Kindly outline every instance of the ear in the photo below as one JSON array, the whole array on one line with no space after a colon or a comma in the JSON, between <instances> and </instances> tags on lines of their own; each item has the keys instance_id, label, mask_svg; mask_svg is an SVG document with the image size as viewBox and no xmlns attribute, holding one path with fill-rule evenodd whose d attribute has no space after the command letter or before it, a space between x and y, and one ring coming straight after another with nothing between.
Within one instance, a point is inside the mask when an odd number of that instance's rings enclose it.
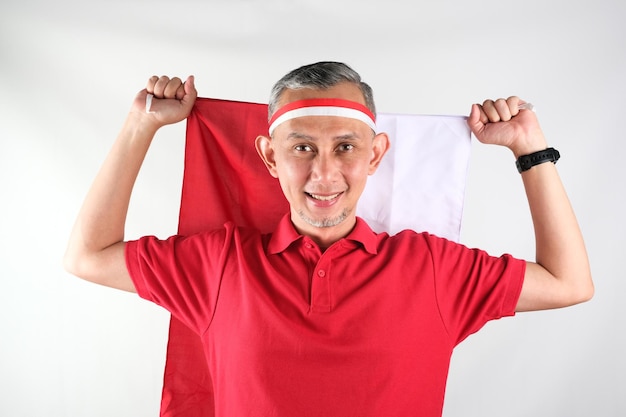
<instances>
[{"instance_id":1,"label":"ear","mask_svg":"<svg viewBox=\"0 0 626 417\"><path fill-rule=\"evenodd\" d=\"M255 147L257 152L267 168L269 172L274 178L278 178L276 167L275 156L274 151L272 145L272 138L265 136L258 136L255 141Z\"/></svg>"},{"instance_id":2,"label":"ear","mask_svg":"<svg viewBox=\"0 0 626 417\"><path fill-rule=\"evenodd\" d=\"M370 162L368 173L370 175L374 174L381 162L383 157L390 147L390 142L387 133L379 133L373 138L372 151L372 158Z\"/></svg>"}]
</instances>

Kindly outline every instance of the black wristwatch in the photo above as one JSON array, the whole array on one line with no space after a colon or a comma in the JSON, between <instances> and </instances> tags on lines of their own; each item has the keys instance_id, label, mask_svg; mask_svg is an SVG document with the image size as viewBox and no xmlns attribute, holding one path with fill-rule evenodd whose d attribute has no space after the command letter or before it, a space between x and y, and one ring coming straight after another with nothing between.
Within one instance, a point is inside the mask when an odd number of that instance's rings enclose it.
<instances>
[{"instance_id":1,"label":"black wristwatch","mask_svg":"<svg viewBox=\"0 0 626 417\"><path fill-rule=\"evenodd\" d=\"M521 156L517 159L516 164L519 173L521 173L528 170L534 166L547 162L551 162L555 163L559 160L560 156L559 151L553 148L547 148L547 149L529 154Z\"/></svg>"}]
</instances>

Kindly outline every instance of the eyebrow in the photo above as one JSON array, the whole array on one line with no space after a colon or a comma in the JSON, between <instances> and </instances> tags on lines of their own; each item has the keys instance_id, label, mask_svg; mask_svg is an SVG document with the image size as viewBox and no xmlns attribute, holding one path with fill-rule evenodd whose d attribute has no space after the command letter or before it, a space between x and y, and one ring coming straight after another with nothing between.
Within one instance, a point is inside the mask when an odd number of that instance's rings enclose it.
<instances>
[{"instance_id":1,"label":"eyebrow","mask_svg":"<svg viewBox=\"0 0 626 417\"><path fill-rule=\"evenodd\" d=\"M287 139L293 139L300 140L298 139L314 140L314 137L302 133L296 132L292 132L288 134Z\"/></svg>"},{"instance_id":2,"label":"eyebrow","mask_svg":"<svg viewBox=\"0 0 626 417\"><path fill-rule=\"evenodd\" d=\"M302 140L316 140L316 138L312 136L303 133L297 132L291 132L287 137L287 139ZM355 140L361 138L355 133L346 133L348 134L339 135L332 138L337 141L346 140Z\"/></svg>"}]
</instances>

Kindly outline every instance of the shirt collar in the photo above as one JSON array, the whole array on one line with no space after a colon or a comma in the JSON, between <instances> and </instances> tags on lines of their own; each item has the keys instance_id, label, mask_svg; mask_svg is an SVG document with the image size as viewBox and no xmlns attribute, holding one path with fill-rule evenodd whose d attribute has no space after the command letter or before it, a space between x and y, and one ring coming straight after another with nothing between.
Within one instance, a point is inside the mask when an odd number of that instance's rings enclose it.
<instances>
[{"instance_id":1,"label":"shirt collar","mask_svg":"<svg viewBox=\"0 0 626 417\"><path fill-rule=\"evenodd\" d=\"M289 212L280 220L270 239L268 247L268 253L275 254L285 251L291 244L303 237L296 230L291 221ZM361 244L368 253L373 254L377 254L377 247L378 239L376 234L363 219L357 217L355 226L351 232L344 238L339 241L352 241Z\"/></svg>"}]
</instances>

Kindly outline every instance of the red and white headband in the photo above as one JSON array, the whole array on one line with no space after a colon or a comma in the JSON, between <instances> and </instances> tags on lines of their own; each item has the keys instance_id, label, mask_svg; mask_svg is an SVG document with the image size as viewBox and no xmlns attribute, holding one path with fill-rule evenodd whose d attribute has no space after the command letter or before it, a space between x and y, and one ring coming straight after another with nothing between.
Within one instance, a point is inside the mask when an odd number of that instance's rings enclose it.
<instances>
[{"instance_id":1,"label":"red and white headband","mask_svg":"<svg viewBox=\"0 0 626 417\"><path fill-rule=\"evenodd\" d=\"M334 116L350 118L362 121L368 125L372 130L376 130L375 116L367 107L359 103L348 100L332 98L320 98L316 99L308 99L295 101L287 104L276 111L269 122L269 131L270 137L278 125L295 118L309 116Z\"/></svg>"}]
</instances>

